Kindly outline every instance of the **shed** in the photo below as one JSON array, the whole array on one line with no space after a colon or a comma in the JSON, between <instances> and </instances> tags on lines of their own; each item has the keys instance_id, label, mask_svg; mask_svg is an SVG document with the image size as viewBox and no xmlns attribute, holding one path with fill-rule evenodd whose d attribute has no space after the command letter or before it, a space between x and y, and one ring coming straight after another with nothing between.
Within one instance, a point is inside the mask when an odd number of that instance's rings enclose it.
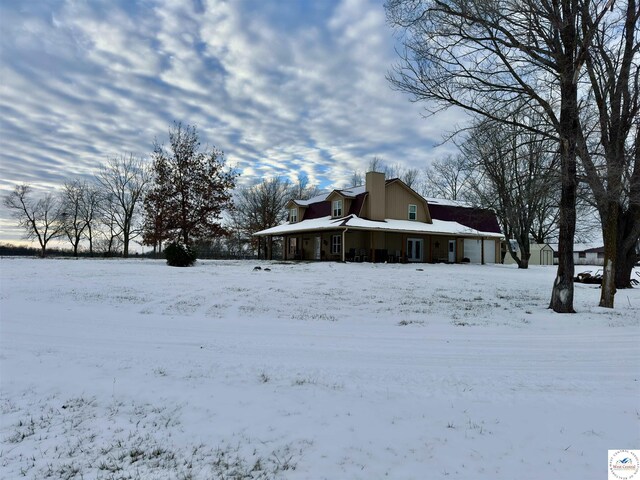
<instances>
[{"instance_id":1,"label":"shed","mask_svg":"<svg viewBox=\"0 0 640 480\"><path fill-rule=\"evenodd\" d=\"M554 265L554 250L548 243L530 243L530 254L529 265ZM507 250L503 263L506 264L516 264L516 262ZM519 254L518 246L516 242L514 241L516 251Z\"/></svg>"}]
</instances>

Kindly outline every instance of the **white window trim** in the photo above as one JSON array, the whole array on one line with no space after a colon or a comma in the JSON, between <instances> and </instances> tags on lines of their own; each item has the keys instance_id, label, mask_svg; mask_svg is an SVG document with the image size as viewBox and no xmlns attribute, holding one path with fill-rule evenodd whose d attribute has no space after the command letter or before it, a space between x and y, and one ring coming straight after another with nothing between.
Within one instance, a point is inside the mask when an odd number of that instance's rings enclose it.
<instances>
[{"instance_id":1,"label":"white window trim","mask_svg":"<svg viewBox=\"0 0 640 480\"><path fill-rule=\"evenodd\" d=\"M331 253L335 255L336 254L341 254L342 252L342 235L338 234L339 235L332 235L331 242Z\"/></svg>"},{"instance_id":2,"label":"white window trim","mask_svg":"<svg viewBox=\"0 0 640 480\"><path fill-rule=\"evenodd\" d=\"M417 220L417 205L413 204L409 204L408 209L408 219L411 220ZM414 212L410 211L412 210L412 207L414 207ZM414 217L415 218L410 218L412 217L412 212Z\"/></svg>"},{"instance_id":3,"label":"white window trim","mask_svg":"<svg viewBox=\"0 0 640 480\"><path fill-rule=\"evenodd\" d=\"M342 215L343 203L341 199L339 200L334 200L332 203L332 217L341 217Z\"/></svg>"},{"instance_id":4,"label":"white window trim","mask_svg":"<svg viewBox=\"0 0 640 480\"><path fill-rule=\"evenodd\" d=\"M297 221L298 208L291 208L289 214L290 219L289 220L290 223L296 223Z\"/></svg>"}]
</instances>

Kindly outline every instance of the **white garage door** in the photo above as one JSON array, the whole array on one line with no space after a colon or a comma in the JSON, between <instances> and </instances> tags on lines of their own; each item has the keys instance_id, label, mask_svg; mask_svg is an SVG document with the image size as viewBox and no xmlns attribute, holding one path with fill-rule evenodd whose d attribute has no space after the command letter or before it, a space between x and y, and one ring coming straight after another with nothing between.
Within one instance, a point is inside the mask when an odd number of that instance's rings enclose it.
<instances>
[{"instance_id":1,"label":"white garage door","mask_svg":"<svg viewBox=\"0 0 640 480\"><path fill-rule=\"evenodd\" d=\"M481 240L477 239L464 239L464 257L469 259L470 263L481 263Z\"/></svg>"},{"instance_id":2,"label":"white garage door","mask_svg":"<svg viewBox=\"0 0 640 480\"><path fill-rule=\"evenodd\" d=\"M495 263L495 240L484 240L484 255L485 263Z\"/></svg>"}]
</instances>

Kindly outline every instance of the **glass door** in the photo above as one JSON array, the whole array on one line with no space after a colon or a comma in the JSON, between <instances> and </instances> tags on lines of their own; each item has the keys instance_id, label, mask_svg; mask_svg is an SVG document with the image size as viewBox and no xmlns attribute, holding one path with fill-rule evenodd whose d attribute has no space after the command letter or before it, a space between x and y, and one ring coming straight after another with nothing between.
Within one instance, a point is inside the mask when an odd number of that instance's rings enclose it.
<instances>
[{"instance_id":1,"label":"glass door","mask_svg":"<svg viewBox=\"0 0 640 480\"><path fill-rule=\"evenodd\" d=\"M407 260L410 262L421 262L423 259L423 240L415 238L408 238L407 241Z\"/></svg>"}]
</instances>

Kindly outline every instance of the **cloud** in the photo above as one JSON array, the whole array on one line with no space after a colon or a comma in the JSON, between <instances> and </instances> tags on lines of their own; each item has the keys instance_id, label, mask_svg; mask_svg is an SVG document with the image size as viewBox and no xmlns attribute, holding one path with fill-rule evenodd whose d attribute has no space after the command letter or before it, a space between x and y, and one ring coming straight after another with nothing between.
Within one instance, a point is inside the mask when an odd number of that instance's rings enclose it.
<instances>
[{"instance_id":1,"label":"cloud","mask_svg":"<svg viewBox=\"0 0 640 480\"><path fill-rule=\"evenodd\" d=\"M342 185L355 169L363 170L375 154L390 162L421 168L437 154L443 123L454 126L458 113L443 115L444 122L420 118L421 106L409 103L406 96L391 89L384 76L395 61L393 36L386 24L382 3L372 0L349 0L330 2L275 2L207 0L188 2L180 0L87 2L68 0L45 2L5 2L0 5L1 30L0 37L0 133L4 147L0 153L0 194L21 182L52 188L75 176L90 177L107 158L129 152L144 156L151 152L154 140L165 141L168 128L174 120L197 125L203 142L221 148L246 177L243 182L274 175L296 178L301 171L314 183L327 187ZM0 209L0 220L8 216Z\"/></svg>"}]
</instances>

